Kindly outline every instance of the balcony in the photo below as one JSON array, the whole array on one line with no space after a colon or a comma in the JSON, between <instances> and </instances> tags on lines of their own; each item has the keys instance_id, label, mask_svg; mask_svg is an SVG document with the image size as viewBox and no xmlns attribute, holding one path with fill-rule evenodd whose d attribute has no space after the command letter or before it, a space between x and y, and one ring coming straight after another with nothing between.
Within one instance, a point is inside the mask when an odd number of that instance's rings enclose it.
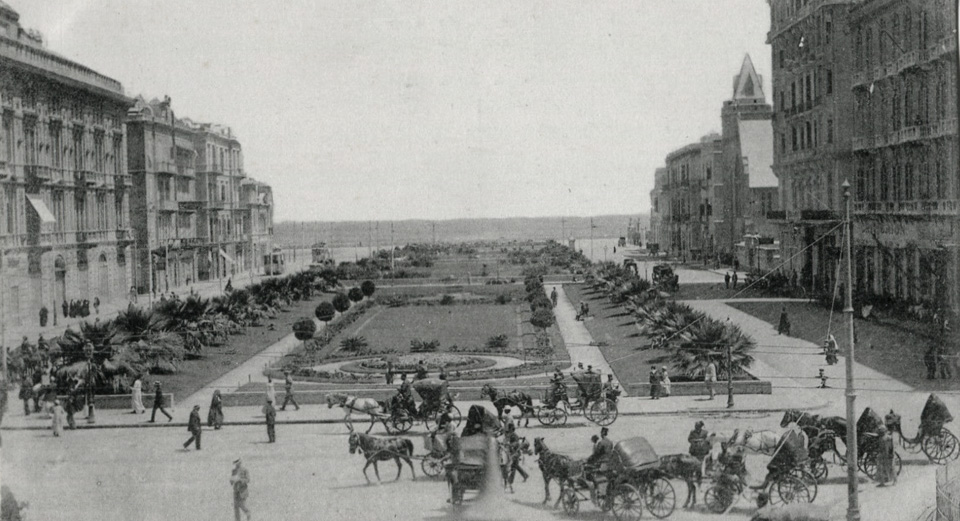
<instances>
[{"instance_id":1,"label":"balcony","mask_svg":"<svg viewBox=\"0 0 960 521\"><path fill-rule=\"evenodd\" d=\"M179 206L178 201L171 199L161 198L158 202L156 207L158 211L165 212L175 212L179 210Z\"/></svg>"},{"instance_id":2,"label":"balcony","mask_svg":"<svg viewBox=\"0 0 960 521\"><path fill-rule=\"evenodd\" d=\"M921 138L921 130L920 126L909 126L901 129L895 132L892 140L897 144L901 144L917 140Z\"/></svg>"},{"instance_id":3,"label":"balcony","mask_svg":"<svg viewBox=\"0 0 960 521\"><path fill-rule=\"evenodd\" d=\"M205 201L200 200L188 197L177 200L179 207L180 211L190 212L194 212L202 209L205 205Z\"/></svg>"},{"instance_id":4,"label":"balcony","mask_svg":"<svg viewBox=\"0 0 960 521\"><path fill-rule=\"evenodd\" d=\"M155 164L154 172L158 174L175 175L177 172L177 166L175 162L167 161L157 161Z\"/></svg>"},{"instance_id":5,"label":"balcony","mask_svg":"<svg viewBox=\"0 0 960 521\"><path fill-rule=\"evenodd\" d=\"M46 166L34 165L24 165L25 180L29 184L39 184L49 182L52 178L51 168Z\"/></svg>"},{"instance_id":6,"label":"balcony","mask_svg":"<svg viewBox=\"0 0 960 521\"><path fill-rule=\"evenodd\" d=\"M74 184L78 186L99 187L106 186L106 174L89 170L76 170L74 173Z\"/></svg>"},{"instance_id":7,"label":"balcony","mask_svg":"<svg viewBox=\"0 0 960 521\"><path fill-rule=\"evenodd\" d=\"M117 187L122 187L120 186L127 187L132 186L132 176L128 174L114 174L114 185Z\"/></svg>"},{"instance_id":8,"label":"balcony","mask_svg":"<svg viewBox=\"0 0 960 521\"><path fill-rule=\"evenodd\" d=\"M867 149L872 148L873 144L873 137L853 137L852 140L852 147L853 151L858 151Z\"/></svg>"},{"instance_id":9,"label":"balcony","mask_svg":"<svg viewBox=\"0 0 960 521\"><path fill-rule=\"evenodd\" d=\"M28 244L28 238L27 234L9 234L7 235L0 235L0 247L5 248L14 248L24 246Z\"/></svg>"},{"instance_id":10,"label":"balcony","mask_svg":"<svg viewBox=\"0 0 960 521\"><path fill-rule=\"evenodd\" d=\"M953 136L957 134L957 130L958 118L954 117L954 118L943 119L933 125L935 128L931 130L932 137L942 137Z\"/></svg>"},{"instance_id":11,"label":"balcony","mask_svg":"<svg viewBox=\"0 0 960 521\"><path fill-rule=\"evenodd\" d=\"M86 230L84 231L75 231L75 242L79 244L85 244L91 246L95 245L97 243L111 241L115 231L103 230Z\"/></svg>"},{"instance_id":12,"label":"balcony","mask_svg":"<svg viewBox=\"0 0 960 521\"><path fill-rule=\"evenodd\" d=\"M799 219L802 221L830 221L839 220L837 213L831 210L821 209L805 209L799 211Z\"/></svg>"},{"instance_id":13,"label":"balcony","mask_svg":"<svg viewBox=\"0 0 960 521\"><path fill-rule=\"evenodd\" d=\"M897 71L898 73L916 66L920 63L921 51L915 50L902 54L898 59L896 65ZM926 58L926 52L922 53Z\"/></svg>"},{"instance_id":14,"label":"balcony","mask_svg":"<svg viewBox=\"0 0 960 521\"><path fill-rule=\"evenodd\" d=\"M35 68L50 73L68 78L83 85L97 87L118 96L123 96L123 90L121 84L117 81L102 75L88 68L41 48L31 46L6 37L0 37L0 56L11 60L15 63L24 64L31 68Z\"/></svg>"}]
</instances>

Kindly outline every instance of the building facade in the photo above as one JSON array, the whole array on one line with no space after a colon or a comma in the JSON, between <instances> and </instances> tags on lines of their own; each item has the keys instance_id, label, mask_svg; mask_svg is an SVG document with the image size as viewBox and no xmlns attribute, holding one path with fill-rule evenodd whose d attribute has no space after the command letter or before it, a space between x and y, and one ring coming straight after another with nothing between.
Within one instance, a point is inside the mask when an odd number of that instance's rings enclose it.
<instances>
[{"instance_id":1,"label":"building facade","mask_svg":"<svg viewBox=\"0 0 960 521\"><path fill-rule=\"evenodd\" d=\"M646 239L648 249L654 248L658 251L667 247L670 242L666 242L668 239L664 224L664 215L668 213L668 202L663 199L663 192L667 177L667 172L666 168L657 168L654 175L654 187L650 193L651 206L650 207L650 221Z\"/></svg>"},{"instance_id":2,"label":"building facade","mask_svg":"<svg viewBox=\"0 0 960 521\"><path fill-rule=\"evenodd\" d=\"M43 308L51 325L63 315L65 301L87 301L91 303L125 297L131 284L131 228L129 216L130 178L127 172L124 118L133 101L126 96L120 83L45 49L40 34L21 27L18 14L0 1L0 104L3 131L0 135L0 257L0 282L2 286L2 321L8 341L24 329L38 327Z\"/></svg>"},{"instance_id":3,"label":"building facade","mask_svg":"<svg viewBox=\"0 0 960 521\"><path fill-rule=\"evenodd\" d=\"M957 2L930 0L875 0L856 4L849 16L853 63L851 81L845 90L854 98L853 164L854 238L856 253L856 288L861 295L927 305L933 309L946 304L955 310L958 304L957 249L960 238L960 185L957 138Z\"/></svg>"},{"instance_id":4,"label":"building facade","mask_svg":"<svg viewBox=\"0 0 960 521\"><path fill-rule=\"evenodd\" d=\"M799 283L809 291L828 291L836 288L841 241L841 220L844 204L841 184L852 176L854 164L851 148L853 131L853 95L849 88L853 65L851 38L848 28L850 8L854 0L768 0L771 14L771 26L767 40L772 52L773 74L773 170L779 182L780 213L776 214L782 262L786 271L797 272Z\"/></svg>"}]
</instances>

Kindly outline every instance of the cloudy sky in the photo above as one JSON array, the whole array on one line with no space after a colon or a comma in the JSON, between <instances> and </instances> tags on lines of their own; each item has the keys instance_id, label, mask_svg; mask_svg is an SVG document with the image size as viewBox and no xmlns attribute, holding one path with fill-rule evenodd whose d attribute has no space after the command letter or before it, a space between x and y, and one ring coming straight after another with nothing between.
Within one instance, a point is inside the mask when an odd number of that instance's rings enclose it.
<instances>
[{"instance_id":1,"label":"cloudy sky","mask_svg":"<svg viewBox=\"0 0 960 521\"><path fill-rule=\"evenodd\" d=\"M394 0L313 1L113 0L6 0L20 13L23 26L42 30L49 48L123 82L127 95L171 96L177 116L229 124L241 138L248 173L274 186L278 220L346 220L608 214L647 211L654 170L668 152L720 128L719 111L746 52L752 55L769 96L770 49L764 44L770 14L765 0L504 1Z\"/></svg>"}]
</instances>

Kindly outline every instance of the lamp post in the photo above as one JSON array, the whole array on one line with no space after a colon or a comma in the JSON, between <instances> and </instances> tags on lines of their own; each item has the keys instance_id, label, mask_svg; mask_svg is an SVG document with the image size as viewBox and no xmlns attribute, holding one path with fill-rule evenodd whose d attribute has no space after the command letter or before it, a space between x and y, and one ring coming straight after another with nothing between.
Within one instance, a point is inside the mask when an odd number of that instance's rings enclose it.
<instances>
[{"instance_id":1,"label":"lamp post","mask_svg":"<svg viewBox=\"0 0 960 521\"><path fill-rule=\"evenodd\" d=\"M93 344L89 341L84 344L84 352L87 357L87 403L88 407L87 422L91 424L95 423L94 385L93 360L95 349Z\"/></svg>"},{"instance_id":2,"label":"lamp post","mask_svg":"<svg viewBox=\"0 0 960 521\"><path fill-rule=\"evenodd\" d=\"M728 393L727 408L733 408L734 406L733 388L732 381L732 345L728 342L726 347L727 369L727 391Z\"/></svg>"},{"instance_id":3,"label":"lamp post","mask_svg":"<svg viewBox=\"0 0 960 521\"><path fill-rule=\"evenodd\" d=\"M857 466L858 456L855 409L854 370L855 341L854 334L854 319L852 301L852 269L853 261L850 208L850 184L846 179L843 184L845 207L844 233L847 256L845 298L844 312L847 316L848 330L848 351L845 362L846 374L846 415L848 428L846 441L847 449L848 500L847 521L860 521L858 498L858 470Z\"/></svg>"}]
</instances>

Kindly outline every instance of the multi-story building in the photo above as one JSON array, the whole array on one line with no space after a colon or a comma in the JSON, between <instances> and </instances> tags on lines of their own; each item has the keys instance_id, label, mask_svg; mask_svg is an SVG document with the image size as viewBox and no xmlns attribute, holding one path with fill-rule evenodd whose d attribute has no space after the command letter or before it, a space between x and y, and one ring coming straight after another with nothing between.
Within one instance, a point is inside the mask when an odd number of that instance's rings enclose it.
<instances>
[{"instance_id":1,"label":"multi-story building","mask_svg":"<svg viewBox=\"0 0 960 521\"><path fill-rule=\"evenodd\" d=\"M662 173L658 170L656 187L659 209L660 225L659 236L660 248L679 256L693 260L712 257L714 241L713 202L712 195L715 191L714 176L721 140L719 135L712 134L702 138L699 142L690 144L668 154L666 158L666 166Z\"/></svg>"},{"instance_id":2,"label":"multi-story building","mask_svg":"<svg viewBox=\"0 0 960 521\"><path fill-rule=\"evenodd\" d=\"M782 260L786 271L797 272L799 282L809 290L825 291L835 286L841 243L842 183L853 175L853 157L851 151L854 100L849 88L853 54L848 24L849 12L854 0L770 0L771 26L767 39L772 48L774 114L773 123L773 170L778 179L781 214L777 213Z\"/></svg>"},{"instance_id":3,"label":"multi-story building","mask_svg":"<svg viewBox=\"0 0 960 521\"><path fill-rule=\"evenodd\" d=\"M646 237L647 249L654 248L659 250L668 246L669 237L665 228L664 216L669 213L668 205L668 201L663 199L664 190L668 179L667 168L657 168L655 172L654 188L650 192L651 201L649 230Z\"/></svg>"},{"instance_id":4,"label":"multi-story building","mask_svg":"<svg viewBox=\"0 0 960 521\"><path fill-rule=\"evenodd\" d=\"M176 118L169 99L147 101L139 96L127 117L128 163L133 182L131 202L131 220L136 241L135 256L135 284L140 292L167 292L198 280L198 261L197 248L202 244L199 232L197 215L201 207L197 194L195 166L194 131L183 121Z\"/></svg>"},{"instance_id":5,"label":"multi-story building","mask_svg":"<svg viewBox=\"0 0 960 521\"><path fill-rule=\"evenodd\" d=\"M250 247L247 257L254 270L258 270L262 267L265 256L271 253L273 248L273 196L271 187L261 182L248 178L241 182L242 233L250 237Z\"/></svg>"},{"instance_id":6,"label":"multi-story building","mask_svg":"<svg viewBox=\"0 0 960 521\"><path fill-rule=\"evenodd\" d=\"M43 307L51 324L61 317L65 301L104 301L125 296L131 284L129 200L130 180L126 166L124 119L133 101L126 96L120 83L44 48L41 34L23 29L16 12L0 1L0 105L2 121L0 140L0 282L3 296L0 317L8 340L24 329L38 327Z\"/></svg>"},{"instance_id":7,"label":"multi-story building","mask_svg":"<svg viewBox=\"0 0 960 521\"><path fill-rule=\"evenodd\" d=\"M778 181L772 170L773 158L773 145L772 108L766 101L761 76L756 72L750 56L746 54L739 72L734 78L732 99L724 101L721 111L722 133L722 193L720 214L722 223L718 228L720 232L720 252L733 254L744 269L768 270L779 256L773 254L777 226L768 223L769 213L779 211ZM760 246L765 246L767 254L759 255Z\"/></svg>"},{"instance_id":8,"label":"multi-story building","mask_svg":"<svg viewBox=\"0 0 960 521\"><path fill-rule=\"evenodd\" d=\"M850 83L841 88L855 100L852 137L853 165L851 180L854 209L856 289L862 294L958 309L958 248L960 241L960 184L957 139L957 3L943 0L875 0L857 3L848 16L852 63Z\"/></svg>"}]
</instances>

